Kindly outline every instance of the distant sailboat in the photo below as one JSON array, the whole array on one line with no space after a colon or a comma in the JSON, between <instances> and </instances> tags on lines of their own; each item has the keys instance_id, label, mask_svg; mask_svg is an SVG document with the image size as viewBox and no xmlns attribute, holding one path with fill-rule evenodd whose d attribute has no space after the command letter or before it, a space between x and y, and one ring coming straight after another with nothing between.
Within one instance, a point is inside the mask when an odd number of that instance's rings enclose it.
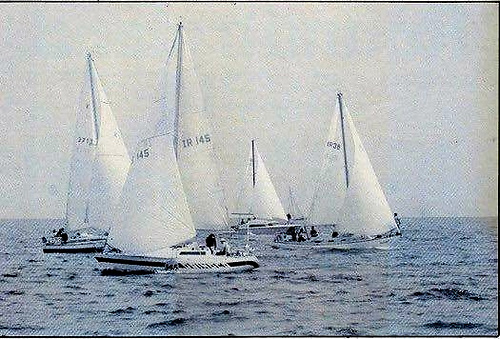
<instances>
[{"instance_id":1,"label":"distant sailboat","mask_svg":"<svg viewBox=\"0 0 500 339\"><path fill-rule=\"evenodd\" d=\"M240 219L240 223L234 227L237 230L249 228L253 233L269 233L273 234L282 229L291 227L286 214L261 156L258 151L254 140L252 139L249 160L243 182L243 187L239 194L237 212L232 215Z\"/></svg>"},{"instance_id":2,"label":"distant sailboat","mask_svg":"<svg viewBox=\"0 0 500 339\"><path fill-rule=\"evenodd\" d=\"M170 131L167 128L159 133L141 141L133 157L133 162L123 190L121 201L122 216L110 231L110 245L120 250L95 256L103 272L145 273L169 273L231 272L254 269L259 266L257 258L253 255L238 251L214 254L206 246L198 245L194 240L196 232L191 210L199 206L191 204L184 191L189 191L193 188L184 180L180 169L185 167L179 152L178 133ZM179 24L177 39L182 41L182 24ZM196 155L186 152L186 158ZM204 180L200 176L197 180Z\"/></svg>"},{"instance_id":3,"label":"distant sailboat","mask_svg":"<svg viewBox=\"0 0 500 339\"><path fill-rule=\"evenodd\" d=\"M318 247L343 248L366 247L386 247L391 239L400 232L384 194L373 169L365 149L357 132L354 123L343 102L340 92L337 96L337 112L333 117L325 147L325 158L313 198L308 219L308 226L316 226L323 229L317 237L303 237L310 238L295 244L312 244ZM286 238L281 235L277 237L277 242L292 244Z\"/></svg>"},{"instance_id":4,"label":"distant sailboat","mask_svg":"<svg viewBox=\"0 0 500 339\"><path fill-rule=\"evenodd\" d=\"M185 38L185 33L182 24L179 24L167 61L165 82L163 86L163 99L165 115L171 120L167 122L167 130L173 130L173 138L175 153L184 189L193 220L196 229L221 230L229 229L228 215L225 206L222 186L215 156L213 142L218 136L213 134L211 124L204 109L202 95Z\"/></svg>"},{"instance_id":5,"label":"distant sailboat","mask_svg":"<svg viewBox=\"0 0 500 339\"><path fill-rule=\"evenodd\" d=\"M108 229L113 219L113 213L118 201L130 164L130 160L120 132L95 67L90 52L87 56L87 73L83 97L77 117L75 140L70 170L70 180L66 210L67 229L46 239L43 249L44 252L101 252L105 246L107 238L107 232L102 229Z\"/></svg>"}]
</instances>

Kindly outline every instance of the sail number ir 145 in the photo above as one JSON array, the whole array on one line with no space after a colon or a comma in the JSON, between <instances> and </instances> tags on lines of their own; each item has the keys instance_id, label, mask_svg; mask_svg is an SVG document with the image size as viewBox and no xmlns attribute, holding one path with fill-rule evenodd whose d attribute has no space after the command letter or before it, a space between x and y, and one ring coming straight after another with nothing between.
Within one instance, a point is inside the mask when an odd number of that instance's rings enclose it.
<instances>
[{"instance_id":1,"label":"sail number ir 145","mask_svg":"<svg viewBox=\"0 0 500 339\"><path fill-rule=\"evenodd\" d=\"M209 134L205 134L198 137L192 138L187 138L182 140L182 144L184 148L188 147L193 146L204 143L207 143L211 141L210 136Z\"/></svg>"}]
</instances>

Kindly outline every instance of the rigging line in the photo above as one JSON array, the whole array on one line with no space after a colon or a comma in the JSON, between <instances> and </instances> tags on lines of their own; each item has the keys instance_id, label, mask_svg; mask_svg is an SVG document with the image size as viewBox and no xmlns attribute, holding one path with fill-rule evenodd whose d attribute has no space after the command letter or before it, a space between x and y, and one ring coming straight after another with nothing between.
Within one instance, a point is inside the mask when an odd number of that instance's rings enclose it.
<instances>
[{"instance_id":1,"label":"rigging line","mask_svg":"<svg viewBox=\"0 0 500 339\"><path fill-rule=\"evenodd\" d=\"M91 98L93 118L93 126L95 141L89 146L94 147L93 158L92 173L96 173L94 171L95 166L97 166L98 159L98 155L99 133L98 119L97 104L94 81L93 72L93 62L90 52L87 55L91 94ZM87 193L86 205L84 222L89 224L89 220L88 213L90 202L90 197L93 185L93 183L96 179L94 175L91 176Z\"/></svg>"},{"instance_id":2,"label":"rigging line","mask_svg":"<svg viewBox=\"0 0 500 339\"><path fill-rule=\"evenodd\" d=\"M179 157L178 144L179 124L179 120L181 89L182 64L182 55L183 51L182 47L183 45L182 30L182 22L180 22L178 28L178 44L177 42L178 50L177 58L176 79L176 103L174 121L174 140L173 140L176 159L180 158Z\"/></svg>"},{"instance_id":3,"label":"rigging line","mask_svg":"<svg viewBox=\"0 0 500 339\"><path fill-rule=\"evenodd\" d=\"M255 188L256 184L256 176L255 169L256 171L255 160L255 141L253 138L251 142L252 148L252 180L253 188Z\"/></svg>"},{"instance_id":4,"label":"rigging line","mask_svg":"<svg viewBox=\"0 0 500 339\"><path fill-rule=\"evenodd\" d=\"M339 108L341 119L341 129L342 133L343 145L344 163L345 169L346 187L349 187L349 176L347 159L346 148L345 138L344 123L343 109L342 102L342 93L339 92L337 95L339 104Z\"/></svg>"},{"instance_id":5,"label":"rigging line","mask_svg":"<svg viewBox=\"0 0 500 339\"><path fill-rule=\"evenodd\" d=\"M88 60L88 67L90 83L91 90L92 108L93 116L93 120L94 124L93 125L94 129L95 143L97 146L99 139L99 130L98 121L97 102L96 97L94 80L93 73L92 61L93 61L90 53L89 52L87 56Z\"/></svg>"}]
</instances>

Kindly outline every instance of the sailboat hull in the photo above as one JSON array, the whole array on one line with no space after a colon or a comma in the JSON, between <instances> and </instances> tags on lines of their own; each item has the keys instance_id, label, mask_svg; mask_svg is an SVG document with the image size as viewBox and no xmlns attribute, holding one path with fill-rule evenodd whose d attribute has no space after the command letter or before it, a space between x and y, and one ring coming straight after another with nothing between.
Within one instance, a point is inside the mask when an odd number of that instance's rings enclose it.
<instances>
[{"instance_id":1,"label":"sailboat hull","mask_svg":"<svg viewBox=\"0 0 500 339\"><path fill-rule=\"evenodd\" d=\"M201 251L179 251L175 257L167 258L156 257L127 255L111 253L98 255L95 257L103 274L140 274L163 273L212 273L237 272L250 270L260 267L256 257L252 255L234 255L229 256L223 255L214 255Z\"/></svg>"},{"instance_id":2,"label":"sailboat hull","mask_svg":"<svg viewBox=\"0 0 500 339\"><path fill-rule=\"evenodd\" d=\"M64 244L54 245L44 245L43 250L44 253L98 253L103 251L106 244L106 239L94 241L73 242L69 242Z\"/></svg>"},{"instance_id":3,"label":"sailboat hull","mask_svg":"<svg viewBox=\"0 0 500 339\"><path fill-rule=\"evenodd\" d=\"M240 233L244 233L248 231L253 234L258 235L274 235L280 232L285 232L291 227L299 227L303 225L299 223L288 224L280 221L272 220L256 219L246 223L237 225L232 227L236 232Z\"/></svg>"},{"instance_id":4,"label":"sailboat hull","mask_svg":"<svg viewBox=\"0 0 500 339\"><path fill-rule=\"evenodd\" d=\"M106 239L101 239L97 240L73 241L69 241L65 243L53 244L45 244L43 248L43 253L98 253L103 251L106 245Z\"/></svg>"},{"instance_id":5,"label":"sailboat hull","mask_svg":"<svg viewBox=\"0 0 500 339\"><path fill-rule=\"evenodd\" d=\"M387 237L376 237L368 239L361 239L351 240L347 239L329 240L328 241L319 239L318 240L312 239L301 242L293 241L275 241L273 245L274 248L301 248L299 247L322 249L347 250L379 249L384 250L389 249L395 237L396 236L389 236Z\"/></svg>"}]
</instances>

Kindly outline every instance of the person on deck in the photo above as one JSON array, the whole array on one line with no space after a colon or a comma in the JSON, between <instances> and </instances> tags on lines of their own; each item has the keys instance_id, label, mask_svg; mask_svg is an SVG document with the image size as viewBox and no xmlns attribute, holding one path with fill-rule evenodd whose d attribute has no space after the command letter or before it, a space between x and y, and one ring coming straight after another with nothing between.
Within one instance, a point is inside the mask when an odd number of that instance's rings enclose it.
<instances>
[{"instance_id":1,"label":"person on deck","mask_svg":"<svg viewBox=\"0 0 500 339\"><path fill-rule=\"evenodd\" d=\"M307 232L306 234L305 230L301 227L298 233L297 238L297 242L302 242L306 240Z\"/></svg>"},{"instance_id":2,"label":"person on deck","mask_svg":"<svg viewBox=\"0 0 500 339\"><path fill-rule=\"evenodd\" d=\"M218 253L217 251L217 255L229 255L230 253L230 247L229 245L223 237L221 240L221 249Z\"/></svg>"},{"instance_id":3,"label":"person on deck","mask_svg":"<svg viewBox=\"0 0 500 339\"><path fill-rule=\"evenodd\" d=\"M287 223L290 224L291 223L291 219L292 217L290 213L289 213L287 214L286 215L287 219Z\"/></svg>"},{"instance_id":4,"label":"person on deck","mask_svg":"<svg viewBox=\"0 0 500 339\"><path fill-rule=\"evenodd\" d=\"M318 236L318 232L315 230L314 226L311 226L310 236L312 237L316 237Z\"/></svg>"},{"instance_id":5,"label":"person on deck","mask_svg":"<svg viewBox=\"0 0 500 339\"><path fill-rule=\"evenodd\" d=\"M206 245L210 250L212 254L214 254L216 249L216 238L214 234L210 234L206 239Z\"/></svg>"},{"instance_id":6,"label":"person on deck","mask_svg":"<svg viewBox=\"0 0 500 339\"><path fill-rule=\"evenodd\" d=\"M63 231L61 234L61 239L62 243L66 243L68 241L69 237L67 233Z\"/></svg>"},{"instance_id":7,"label":"person on deck","mask_svg":"<svg viewBox=\"0 0 500 339\"><path fill-rule=\"evenodd\" d=\"M396 235L401 235L400 224L401 226L401 221L397 214L398 213L394 213L394 219L397 227L397 231Z\"/></svg>"}]
</instances>

